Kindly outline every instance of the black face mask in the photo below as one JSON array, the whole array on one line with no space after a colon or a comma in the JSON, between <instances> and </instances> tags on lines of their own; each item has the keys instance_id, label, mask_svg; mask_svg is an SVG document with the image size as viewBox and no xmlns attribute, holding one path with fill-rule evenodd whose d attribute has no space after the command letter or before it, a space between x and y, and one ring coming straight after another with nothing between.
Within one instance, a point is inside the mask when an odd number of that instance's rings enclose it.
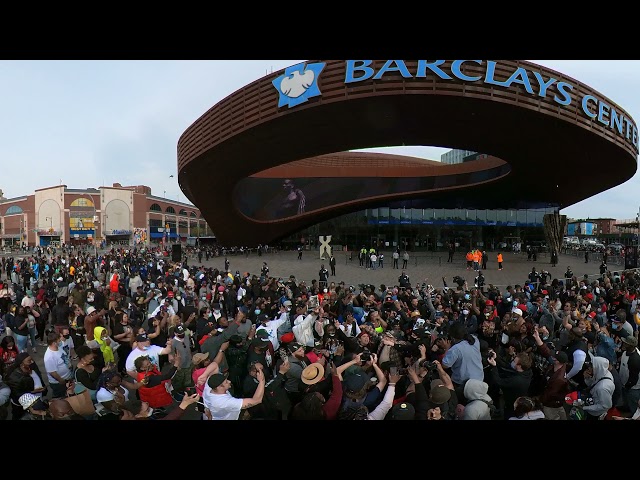
<instances>
[{"instance_id":1,"label":"black face mask","mask_svg":"<svg viewBox=\"0 0 640 480\"><path fill-rule=\"evenodd\" d=\"M66 335L64 335L62 336L66 339L69 339L70 338L70 334Z\"/></svg>"},{"instance_id":2,"label":"black face mask","mask_svg":"<svg viewBox=\"0 0 640 480\"><path fill-rule=\"evenodd\" d=\"M176 337L180 339L182 339L186 336L183 334L179 335L178 333L176 336Z\"/></svg>"}]
</instances>

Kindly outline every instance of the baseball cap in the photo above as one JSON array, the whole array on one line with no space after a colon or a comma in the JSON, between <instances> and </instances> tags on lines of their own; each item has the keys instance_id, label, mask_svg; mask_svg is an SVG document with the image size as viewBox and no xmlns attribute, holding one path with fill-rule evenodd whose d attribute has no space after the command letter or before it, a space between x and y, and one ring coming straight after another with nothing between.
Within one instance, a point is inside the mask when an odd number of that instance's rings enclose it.
<instances>
[{"instance_id":1,"label":"baseball cap","mask_svg":"<svg viewBox=\"0 0 640 480\"><path fill-rule=\"evenodd\" d=\"M185 330L183 325L179 324L175 326L174 333L177 335L181 335L185 334Z\"/></svg>"},{"instance_id":2,"label":"baseball cap","mask_svg":"<svg viewBox=\"0 0 640 480\"><path fill-rule=\"evenodd\" d=\"M518 308L513 308L511 312L519 316L522 316L523 314L522 310Z\"/></svg>"},{"instance_id":3,"label":"baseball cap","mask_svg":"<svg viewBox=\"0 0 640 480\"><path fill-rule=\"evenodd\" d=\"M566 352L562 351L557 351L554 356L557 361L562 364L564 364L568 363L568 356Z\"/></svg>"},{"instance_id":4,"label":"baseball cap","mask_svg":"<svg viewBox=\"0 0 640 480\"><path fill-rule=\"evenodd\" d=\"M262 328L260 328L255 332L255 336L256 338L265 339L269 339L269 333L266 329Z\"/></svg>"},{"instance_id":5,"label":"baseball cap","mask_svg":"<svg viewBox=\"0 0 640 480\"><path fill-rule=\"evenodd\" d=\"M358 392L363 389L369 380L370 376L366 374L363 370L358 368L356 371L351 373L346 376L343 382L345 391Z\"/></svg>"},{"instance_id":6,"label":"baseball cap","mask_svg":"<svg viewBox=\"0 0 640 480\"><path fill-rule=\"evenodd\" d=\"M218 373L210 376L207 382L208 386L212 389L214 389L221 385L226 379L226 376L222 374Z\"/></svg>"},{"instance_id":7,"label":"baseball cap","mask_svg":"<svg viewBox=\"0 0 640 480\"><path fill-rule=\"evenodd\" d=\"M303 345L297 342L293 342L287 345L287 347L290 353L293 353L299 349L304 347Z\"/></svg>"},{"instance_id":8,"label":"baseball cap","mask_svg":"<svg viewBox=\"0 0 640 480\"><path fill-rule=\"evenodd\" d=\"M208 358L209 358L209 352L206 352L202 353L197 353L193 355L192 360L193 365L197 365L199 364Z\"/></svg>"},{"instance_id":9,"label":"baseball cap","mask_svg":"<svg viewBox=\"0 0 640 480\"><path fill-rule=\"evenodd\" d=\"M143 333L136 336L136 341L139 342L144 342L149 341L148 335L145 333Z\"/></svg>"},{"instance_id":10,"label":"baseball cap","mask_svg":"<svg viewBox=\"0 0 640 480\"><path fill-rule=\"evenodd\" d=\"M40 398L35 395L30 393L26 393L22 395L21 395L18 400L20 404L23 408L25 410L27 410Z\"/></svg>"},{"instance_id":11,"label":"baseball cap","mask_svg":"<svg viewBox=\"0 0 640 480\"><path fill-rule=\"evenodd\" d=\"M391 412L391 420L415 420L415 410L412 404L404 402L401 403L398 403L392 407Z\"/></svg>"},{"instance_id":12,"label":"baseball cap","mask_svg":"<svg viewBox=\"0 0 640 480\"><path fill-rule=\"evenodd\" d=\"M292 306L292 302L288 300L287 300L283 302L283 305L286 307L291 308Z\"/></svg>"},{"instance_id":13,"label":"baseball cap","mask_svg":"<svg viewBox=\"0 0 640 480\"><path fill-rule=\"evenodd\" d=\"M430 398L432 403L439 405L445 404L451 397L451 392L444 384L441 379L436 379L431 382Z\"/></svg>"}]
</instances>

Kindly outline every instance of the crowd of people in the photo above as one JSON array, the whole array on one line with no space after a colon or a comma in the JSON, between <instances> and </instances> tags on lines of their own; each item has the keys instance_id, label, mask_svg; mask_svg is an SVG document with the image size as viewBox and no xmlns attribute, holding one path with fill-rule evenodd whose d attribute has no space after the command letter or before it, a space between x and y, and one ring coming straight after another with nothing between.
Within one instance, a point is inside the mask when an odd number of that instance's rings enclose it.
<instances>
[{"instance_id":1,"label":"crowd of people","mask_svg":"<svg viewBox=\"0 0 640 480\"><path fill-rule=\"evenodd\" d=\"M640 415L640 353L637 346L639 318L637 292L640 276L636 271L602 272L599 278L576 277L569 267L563 280L534 271L520 283L502 289L458 276L437 286L424 282L412 283L403 269L396 285L349 285L331 280L325 267L312 282L271 277L265 261L259 274L215 268L170 261L161 248L114 249L95 258L92 251L40 252L20 258L0 258L0 329L5 330L0 346L0 418L37 420L58 419L96 420L181 419L189 412L204 420L270 419L275 420L560 420L637 419ZM479 273L484 264L478 250L469 267ZM37 366L33 355L44 348L44 373ZM368 251L360 257L363 265L371 258Z\"/></svg>"}]
</instances>

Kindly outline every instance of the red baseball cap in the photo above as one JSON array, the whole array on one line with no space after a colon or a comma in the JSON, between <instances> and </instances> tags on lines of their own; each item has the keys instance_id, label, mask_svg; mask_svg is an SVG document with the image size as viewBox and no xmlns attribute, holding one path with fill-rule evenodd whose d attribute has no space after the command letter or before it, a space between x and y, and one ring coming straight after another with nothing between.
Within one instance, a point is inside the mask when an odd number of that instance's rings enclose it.
<instances>
[{"instance_id":1,"label":"red baseball cap","mask_svg":"<svg viewBox=\"0 0 640 480\"><path fill-rule=\"evenodd\" d=\"M289 343L295 340L295 335L291 332L284 334L280 337L280 342L283 343Z\"/></svg>"},{"instance_id":2,"label":"red baseball cap","mask_svg":"<svg viewBox=\"0 0 640 480\"><path fill-rule=\"evenodd\" d=\"M524 304L519 304L517 308L518 308L523 311L521 312L526 312L527 310L527 306Z\"/></svg>"}]
</instances>

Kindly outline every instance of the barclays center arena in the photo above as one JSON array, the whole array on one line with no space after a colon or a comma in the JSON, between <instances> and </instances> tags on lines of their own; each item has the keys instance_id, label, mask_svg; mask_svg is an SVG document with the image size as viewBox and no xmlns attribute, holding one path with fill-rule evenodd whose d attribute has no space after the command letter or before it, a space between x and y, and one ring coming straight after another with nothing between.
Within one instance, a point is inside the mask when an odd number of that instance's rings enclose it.
<instances>
[{"instance_id":1,"label":"barclays center arena","mask_svg":"<svg viewBox=\"0 0 640 480\"><path fill-rule=\"evenodd\" d=\"M183 192L200 210L222 245L317 243L320 236L332 235L332 244L351 250L367 246L416 250L443 248L450 241L466 247L504 248L501 244L544 242L549 229L542 226L560 210L631 179L637 170L638 130L628 112L607 97L567 75L524 60L314 60L293 65L245 85L210 108L183 133L178 142L178 180ZM439 161L370 152L372 148L405 146L453 147ZM605 162L611 167L600 171L596 183L585 166ZM562 240L562 227L557 221L553 242Z\"/></svg>"}]
</instances>

